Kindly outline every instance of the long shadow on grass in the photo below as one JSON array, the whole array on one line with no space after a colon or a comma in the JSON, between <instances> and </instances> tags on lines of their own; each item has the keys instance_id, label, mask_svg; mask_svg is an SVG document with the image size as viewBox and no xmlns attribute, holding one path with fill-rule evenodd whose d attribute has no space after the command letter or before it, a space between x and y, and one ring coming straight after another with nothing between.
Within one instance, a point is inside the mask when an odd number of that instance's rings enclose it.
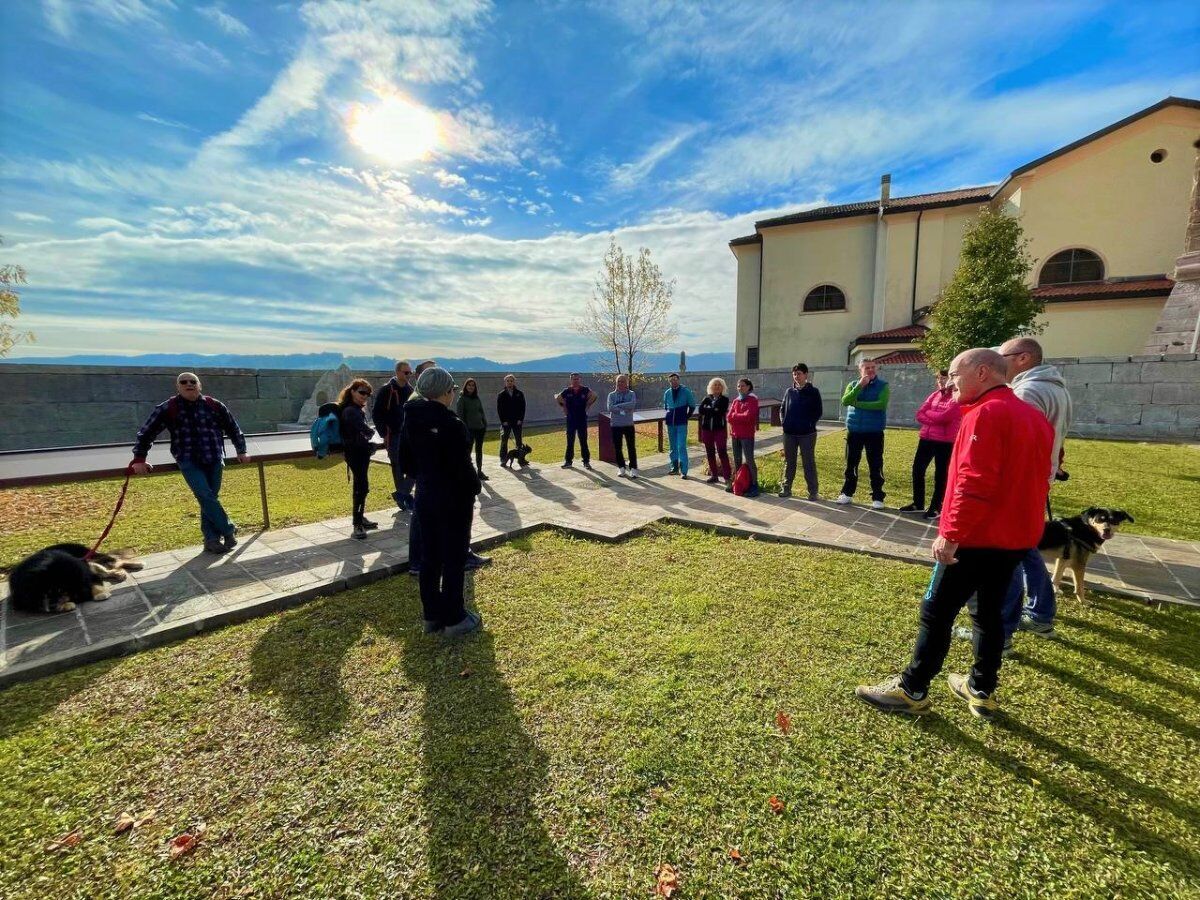
<instances>
[{"instance_id":1,"label":"long shadow on grass","mask_svg":"<svg viewBox=\"0 0 1200 900\"><path fill-rule=\"evenodd\" d=\"M51 677L31 682L13 684L0 690L0 741L15 736L36 725L42 716L54 710L58 705L84 690L93 682L99 679L122 661L114 659L96 663Z\"/></svg>"},{"instance_id":2,"label":"long shadow on grass","mask_svg":"<svg viewBox=\"0 0 1200 900\"><path fill-rule=\"evenodd\" d=\"M1152 637L1133 633L1128 630L1067 614L1060 614L1058 619L1062 624L1094 633L1108 641L1127 645L1139 656L1152 654L1170 663L1193 669L1200 669L1200 654L1195 653L1200 644L1200 611L1189 610L1186 614L1171 617L1171 627ZM1155 617L1163 618L1162 614L1155 610L1133 607L1137 614L1124 617L1141 625L1152 624L1163 627L1160 623L1149 623L1145 620ZM1120 599L1104 603L1104 609L1110 612Z\"/></svg>"},{"instance_id":3,"label":"long shadow on grass","mask_svg":"<svg viewBox=\"0 0 1200 900\"><path fill-rule=\"evenodd\" d=\"M1087 772L1105 777L1113 770L1079 751L1070 750L1066 756L1057 756L1063 745L1038 738L1030 751L1017 756L969 734L939 715L928 723L930 732L971 752L980 765L993 766L1053 797L1057 801L1113 831L1135 848L1165 862L1189 879L1200 875L1200 854L1190 847L1150 829L1134 818L1121 812L1108 797L1101 796L1061 778L1056 772L1054 764L1068 760ZM1016 737L1027 739L1036 733L1002 716L994 726L1008 731ZM1143 792L1144 786L1125 778L1112 786L1121 791L1133 786L1138 792L1129 792L1132 796L1154 804ZM1044 760L1050 765L1034 767L1026 759ZM1195 817L1184 817L1185 821L1196 824Z\"/></svg>"},{"instance_id":4,"label":"long shadow on grass","mask_svg":"<svg viewBox=\"0 0 1200 900\"><path fill-rule=\"evenodd\" d=\"M494 639L488 630L456 642L423 633L416 587L406 578L393 578L363 592L341 595L285 614L262 636L252 653L252 688L274 694L302 740L319 744L336 737L351 716L353 702L342 688L346 655L368 630L400 643L405 677L424 691L422 743L429 871L438 897L587 897L537 814L536 797L543 791L548 769L546 756L527 734L495 658ZM371 671L362 673L380 691L399 676Z\"/></svg>"}]
</instances>

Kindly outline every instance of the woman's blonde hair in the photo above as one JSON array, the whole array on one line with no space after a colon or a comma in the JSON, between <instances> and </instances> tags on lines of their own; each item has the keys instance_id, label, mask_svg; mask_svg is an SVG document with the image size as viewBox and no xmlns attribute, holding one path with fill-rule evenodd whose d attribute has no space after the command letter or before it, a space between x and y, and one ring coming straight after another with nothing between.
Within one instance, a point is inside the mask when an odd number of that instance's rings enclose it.
<instances>
[{"instance_id":1,"label":"woman's blonde hair","mask_svg":"<svg viewBox=\"0 0 1200 900\"><path fill-rule=\"evenodd\" d=\"M340 392L337 402L338 406L343 409L353 403L352 392L358 388L365 387L373 391L371 383L365 379L360 378L356 378Z\"/></svg>"},{"instance_id":2,"label":"woman's blonde hair","mask_svg":"<svg viewBox=\"0 0 1200 900\"><path fill-rule=\"evenodd\" d=\"M714 385L720 385L723 394L727 393L727 384L722 378L716 377L708 382L707 390L708 394L712 394Z\"/></svg>"}]
</instances>

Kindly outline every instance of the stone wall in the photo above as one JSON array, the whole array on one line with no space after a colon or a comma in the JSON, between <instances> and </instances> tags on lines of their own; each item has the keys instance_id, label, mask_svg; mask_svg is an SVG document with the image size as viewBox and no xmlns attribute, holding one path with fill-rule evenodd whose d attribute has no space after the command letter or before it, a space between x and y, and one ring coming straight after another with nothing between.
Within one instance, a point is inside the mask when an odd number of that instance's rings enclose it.
<instances>
[{"instance_id":1,"label":"stone wall","mask_svg":"<svg viewBox=\"0 0 1200 900\"><path fill-rule=\"evenodd\" d=\"M0 371L0 450L130 441L155 404L172 394L176 371L154 368L120 368L3 364ZM1200 441L1200 361L1192 353L1155 356L1050 360L1062 371L1076 405L1073 432L1079 435L1174 441ZM322 373L297 370L218 369L200 372L205 391L228 403L245 431L275 431L281 423L295 422ZM931 374L923 365L888 366L882 373L892 386L889 422L899 426L913 425L916 409L934 386ZM519 385L527 397L527 424L561 422L561 413L552 396L568 384L568 373L516 373ZM824 396L826 419L842 418L838 397L857 372L851 367L813 368L812 379ZM791 382L789 368L750 372L759 398L778 398ZM646 377L637 387L641 408L656 407L668 380L662 374ZM503 373L476 373L490 421L495 419L494 399L502 387ZM740 372L688 372L682 379L700 398L710 377L723 376L732 392ZM606 376L586 375L583 382L602 396L593 410L600 411L611 382ZM379 386L391 376L389 372L359 373ZM460 385L473 373L455 372Z\"/></svg>"}]
</instances>

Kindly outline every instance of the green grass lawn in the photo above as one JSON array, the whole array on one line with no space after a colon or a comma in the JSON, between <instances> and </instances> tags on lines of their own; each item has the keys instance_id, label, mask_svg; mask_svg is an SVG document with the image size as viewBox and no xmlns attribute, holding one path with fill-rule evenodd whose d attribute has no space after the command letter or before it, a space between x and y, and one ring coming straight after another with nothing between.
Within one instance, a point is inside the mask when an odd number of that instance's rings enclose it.
<instances>
[{"instance_id":1,"label":"green grass lawn","mask_svg":"<svg viewBox=\"0 0 1200 900\"><path fill-rule=\"evenodd\" d=\"M1189 540L1200 539L1196 510L1200 508L1200 449L1195 446L1070 439L1066 443L1066 467L1072 478L1054 485L1051 498L1055 515L1071 516L1090 506L1122 507L1135 517L1135 524L1123 526L1123 531ZM896 508L912 502L911 466L918 440L917 431L892 429L886 433L884 466L888 507ZM844 469L844 430L823 435L816 444L821 495L831 499L841 491ZM760 485L764 491L778 491L783 472L781 452L772 452L759 457ZM857 501L866 503L871 499L866 459L860 465ZM798 471L793 493L804 496L803 475ZM933 465L927 472L927 504L931 495L933 484Z\"/></svg>"},{"instance_id":2,"label":"green grass lawn","mask_svg":"<svg viewBox=\"0 0 1200 900\"><path fill-rule=\"evenodd\" d=\"M1200 889L1200 614L1176 607L1158 609L1101 596L1086 609L1068 602L1054 642L1024 636L1000 675L1004 715L991 726L977 720L937 682L934 715L917 721L875 713L851 696L855 683L888 675L906 662L928 569L834 552L729 538L678 527L659 527L629 542L601 545L545 531L500 547L473 587L488 629L457 644L421 634L415 587L408 578L391 579L253 622L5 690L0 708L0 895L7 897L210 897L623 898L651 896L660 862L679 869L681 897L875 897L884 898L1197 897ZM167 839L203 821L208 828L194 855L168 862ZM157 818L127 837L111 833L115 816L151 809ZM83 841L71 851L47 853L47 842L78 828ZM967 666L968 645L955 642L947 671ZM775 724L779 712L791 717L789 734Z\"/></svg>"},{"instance_id":3,"label":"green grass lawn","mask_svg":"<svg viewBox=\"0 0 1200 900\"><path fill-rule=\"evenodd\" d=\"M1193 510L1200 509L1200 449L1191 446L1072 440L1066 444L1071 481L1056 485L1052 494L1056 513L1069 516L1090 505L1123 507L1133 514L1137 524L1125 526L1127 531L1194 540L1200 537ZM120 479L107 479L68 485L0 490L0 572L34 550L59 541L90 543L101 533L119 493ZM126 548L141 554L199 544L198 507L178 472L133 480L125 507L105 547ZM266 466L273 527L282 527L349 515L349 486L341 459L273 463ZM262 526L256 467L235 465L226 468L222 498L234 521L249 532ZM911 462L917 439L916 431L892 430L888 434L884 457L889 506L898 507L911 501ZM817 442L822 495L832 499L841 488L845 432L831 432ZM532 459L542 464L562 461L566 431L557 428L530 429L526 441L534 448ZM391 478L386 466L372 466L369 511L391 506ZM778 490L781 467L777 452L760 458L760 478L764 490ZM658 451L653 426L639 427L638 452L647 456ZM496 472L499 436L491 434L485 444L485 471ZM865 460L861 469L859 500L869 499ZM598 460L597 434L592 428L590 441L593 454ZM778 432L764 426L760 438ZM692 445L697 443L694 421L691 433ZM932 467L927 480L932 490Z\"/></svg>"}]
</instances>

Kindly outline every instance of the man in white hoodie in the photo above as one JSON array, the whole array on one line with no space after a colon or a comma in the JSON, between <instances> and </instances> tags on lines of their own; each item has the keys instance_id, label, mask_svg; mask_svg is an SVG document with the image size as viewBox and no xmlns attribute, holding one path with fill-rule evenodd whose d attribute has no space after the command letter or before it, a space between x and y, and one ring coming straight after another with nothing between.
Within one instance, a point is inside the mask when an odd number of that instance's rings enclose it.
<instances>
[{"instance_id":1,"label":"man in white hoodie","mask_svg":"<svg viewBox=\"0 0 1200 900\"><path fill-rule=\"evenodd\" d=\"M1009 384L1017 396L1043 413L1054 429L1054 441L1050 458L1047 462L1047 477L1052 485L1058 469L1064 440L1072 420L1072 402L1061 373L1054 367L1043 363L1042 346L1030 337L1018 337L1004 343L999 351L1006 361ZM1006 642L1011 640L1012 633L1019 628L1043 636L1053 635L1056 603L1053 587L1040 553L1034 548L1029 551L1016 570L1006 600L1004 614ZM1027 597L1023 612L1021 602L1022 593Z\"/></svg>"}]
</instances>

